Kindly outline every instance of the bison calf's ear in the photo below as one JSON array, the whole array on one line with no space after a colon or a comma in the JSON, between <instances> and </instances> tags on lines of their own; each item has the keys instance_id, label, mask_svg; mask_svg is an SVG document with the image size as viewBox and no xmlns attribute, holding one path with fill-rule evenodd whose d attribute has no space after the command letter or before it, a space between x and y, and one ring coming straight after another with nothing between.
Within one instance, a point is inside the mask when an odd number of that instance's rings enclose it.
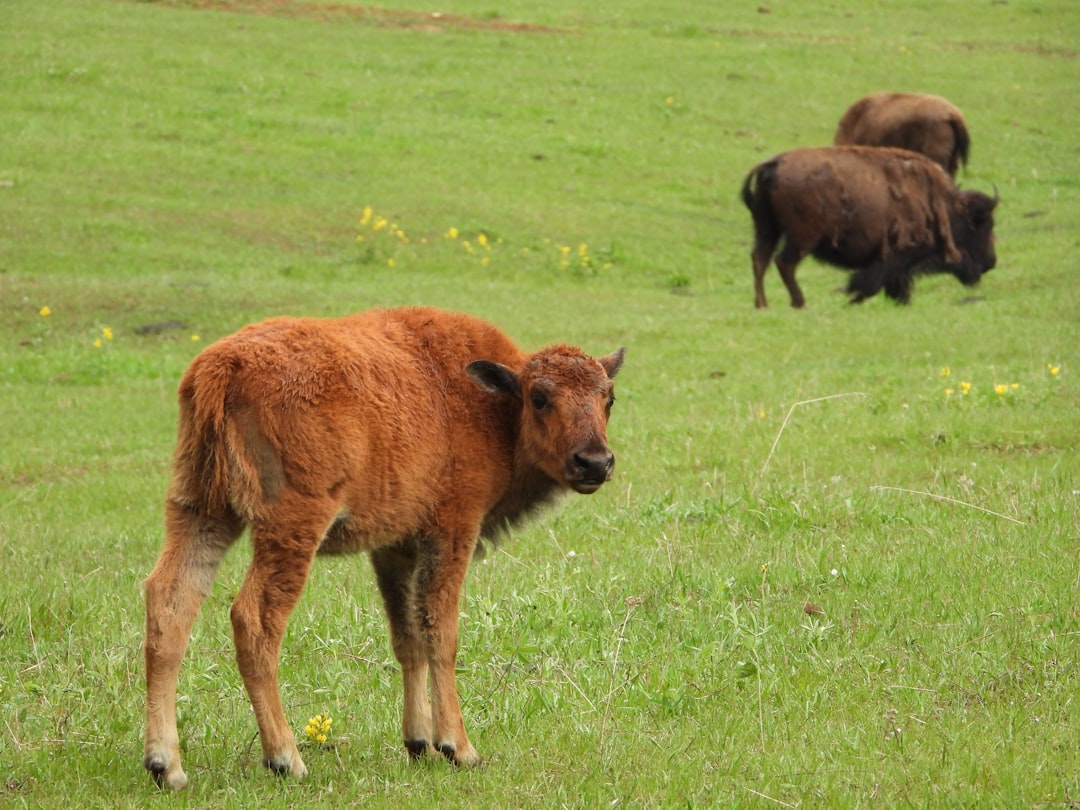
<instances>
[{"instance_id":1,"label":"bison calf's ear","mask_svg":"<svg viewBox=\"0 0 1080 810\"><path fill-rule=\"evenodd\" d=\"M516 374L506 366L487 360L478 360L468 364L466 371L470 378L482 389L488 392L502 395L521 396L521 387Z\"/></svg>"},{"instance_id":2,"label":"bison calf's ear","mask_svg":"<svg viewBox=\"0 0 1080 810\"><path fill-rule=\"evenodd\" d=\"M614 379L623 364L625 353L625 348L619 348L618 350L598 360L604 368L609 378Z\"/></svg>"}]
</instances>

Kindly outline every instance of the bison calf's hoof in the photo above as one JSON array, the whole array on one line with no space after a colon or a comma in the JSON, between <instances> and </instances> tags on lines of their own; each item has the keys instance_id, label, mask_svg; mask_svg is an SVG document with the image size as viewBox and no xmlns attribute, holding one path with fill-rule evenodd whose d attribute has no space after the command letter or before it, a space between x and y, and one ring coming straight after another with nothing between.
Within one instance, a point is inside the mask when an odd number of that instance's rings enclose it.
<instances>
[{"instance_id":1,"label":"bison calf's hoof","mask_svg":"<svg viewBox=\"0 0 1080 810\"><path fill-rule=\"evenodd\" d=\"M300 778L306 777L308 773L307 769L299 755L291 756L287 754L263 759L263 765L276 774L280 776L289 776Z\"/></svg>"},{"instance_id":2,"label":"bison calf's hoof","mask_svg":"<svg viewBox=\"0 0 1080 810\"><path fill-rule=\"evenodd\" d=\"M446 744L439 744L435 748L445 756L448 761L457 767L479 767L482 763L482 761L474 749L470 745L467 751L458 752L452 745Z\"/></svg>"},{"instance_id":3,"label":"bison calf's hoof","mask_svg":"<svg viewBox=\"0 0 1080 810\"><path fill-rule=\"evenodd\" d=\"M428 744L426 740L405 740L404 745L410 758L414 760L422 758L426 753L428 749Z\"/></svg>"},{"instance_id":4,"label":"bison calf's hoof","mask_svg":"<svg viewBox=\"0 0 1080 810\"><path fill-rule=\"evenodd\" d=\"M159 759L153 757L149 757L144 760L144 766L151 775L156 785L160 788L167 788L176 791L186 788L188 784L188 778L182 769L176 767L170 772L166 765Z\"/></svg>"}]
</instances>

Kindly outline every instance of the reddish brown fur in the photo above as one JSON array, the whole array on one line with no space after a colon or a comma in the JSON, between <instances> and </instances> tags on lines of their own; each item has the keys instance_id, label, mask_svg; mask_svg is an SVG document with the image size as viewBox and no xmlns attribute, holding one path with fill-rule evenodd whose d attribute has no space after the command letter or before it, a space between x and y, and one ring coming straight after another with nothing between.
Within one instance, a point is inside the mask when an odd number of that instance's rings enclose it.
<instances>
[{"instance_id":1,"label":"reddish brown fur","mask_svg":"<svg viewBox=\"0 0 1080 810\"><path fill-rule=\"evenodd\" d=\"M144 763L158 782L179 790L188 784L180 760L175 704L178 673L193 623L222 557L247 525L251 525L254 559L231 610L238 664L258 721L265 763L279 773L306 774L280 700L277 673L280 639L318 552L369 551L390 622L392 645L404 678L403 736L412 756L436 748L456 764L472 765L480 761L463 728L454 676L459 594L480 536L489 537L567 489L590 494L609 478L615 460L605 440L614 377L622 363L622 349L597 361L564 344L526 355L495 327L465 315L413 308L372 311L340 319L275 319L247 327L207 348L191 365L181 382L179 432L166 508L166 543L146 583L147 722Z\"/></svg>"},{"instance_id":2,"label":"reddish brown fur","mask_svg":"<svg viewBox=\"0 0 1080 810\"><path fill-rule=\"evenodd\" d=\"M866 96L850 106L841 119L834 140L835 145L858 145L901 148L924 154L943 168L954 178L960 165L967 162L970 145L969 133L962 112L946 99L932 95L881 92Z\"/></svg>"}]
</instances>

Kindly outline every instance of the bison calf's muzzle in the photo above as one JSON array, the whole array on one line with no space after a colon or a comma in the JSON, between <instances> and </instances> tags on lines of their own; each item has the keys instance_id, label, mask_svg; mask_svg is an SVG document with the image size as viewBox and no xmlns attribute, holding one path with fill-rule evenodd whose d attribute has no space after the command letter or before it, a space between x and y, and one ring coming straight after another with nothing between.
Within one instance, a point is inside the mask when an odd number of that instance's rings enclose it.
<instances>
[{"instance_id":1,"label":"bison calf's muzzle","mask_svg":"<svg viewBox=\"0 0 1080 810\"><path fill-rule=\"evenodd\" d=\"M340 319L277 318L251 326L204 349L181 380L178 437L167 501L165 546L146 583L146 723L144 765L158 784L179 790L189 783L181 763L175 704L178 674L195 619L223 556L249 525L255 555L230 611L238 666L254 710L265 765L276 772L300 777L308 773L282 705L278 685L278 656L288 619L299 598L317 552L368 552L389 623L391 645L403 678L402 741L411 758L436 751L456 765L473 766L481 762L464 729L455 679L460 597L468 566L481 539L493 540L565 492L593 493L610 479L615 461L605 433L624 350L597 358L564 344L526 354L496 328L470 316L423 308L372 311Z\"/></svg>"},{"instance_id":2,"label":"bison calf's muzzle","mask_svg":"<svg viewBox=\"0 0 1080 810\"><path fill-rule=\"evenodd\" d=\"M600 448L592 448L575 452L571 456L566 472L566 479L574 490L581 494L592 494L611 478L615 463L615 456L607 446Z\"/></svg>"}]
</instances>

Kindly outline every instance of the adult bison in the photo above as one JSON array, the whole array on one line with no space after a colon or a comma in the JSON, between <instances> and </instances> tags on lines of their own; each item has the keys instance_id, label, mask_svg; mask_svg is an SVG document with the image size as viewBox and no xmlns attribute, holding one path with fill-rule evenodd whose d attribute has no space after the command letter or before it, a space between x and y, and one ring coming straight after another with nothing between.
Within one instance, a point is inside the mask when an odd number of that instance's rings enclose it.
<instances>
[{"instance_id":1,"label":"adult bison","mask_svg":"<svg viewBox=\"0 0 1080 810\"><path fill-rule=\"evenodd\" d=\"M797 265L807 255L854 272L846 289L858 303L884 289L888 297L908 304L913 277L918 273L948 271L965 285L973 285L996 264L993 233L993 212L998 200L979 192L958 190L940 167L923 155L900 149L843 146L795 149L759 164L748 175L742 187L742 198L752 215L756 237L752 255L756 307L766 307L763 277L779 241L785 241L775 260L794 307L803 307L806 302L794 276Z\"/></svg>"},{"instance_id":2,"label":"adult bison","mask_svg":"<svg viewBox=\"0 0 1080 810\"><path fill-rule=\"evenodd\" d=\"M955 179L959 165L967 163L970 147L970 137L963 115L957 107L944 98L933 95L881 92L858 99L842 116L834 140L835 145L860 145L902 148L923 154L940 165Z\"/></svg>"},{"instance_id":3,"label":"adult bison","mask_svg":"<svg viewBox=\"0 0 1080 810\"><path fill-rule=\"evenodd\" d=\"M412 757L436 750L457 765L480 762L463 726L455 680L460 591L479 538L489 539L566 490L593 493L612 476L614 458L605 434L614 397L612 381L623 362L623 349L596 360L565 344L526 354L496 328L472 317L425 308L375 310L339 319L274 319L248 327L208 347L193 362L180 382L178 439L166 507L166 541L158 562L145 582L147 709L144 764L158 783L180 790L189 782L181 766L176 718L177 675L199 607L210 590L219 561L249 524L254 557L231 611L238 663L258 724L265 765L280 773L302 776L307 772L282 707L278 685L278 656L285 627L317 552L366 551L373 563L404 680L403 743Z\"/></svg>"}]
</instances>

